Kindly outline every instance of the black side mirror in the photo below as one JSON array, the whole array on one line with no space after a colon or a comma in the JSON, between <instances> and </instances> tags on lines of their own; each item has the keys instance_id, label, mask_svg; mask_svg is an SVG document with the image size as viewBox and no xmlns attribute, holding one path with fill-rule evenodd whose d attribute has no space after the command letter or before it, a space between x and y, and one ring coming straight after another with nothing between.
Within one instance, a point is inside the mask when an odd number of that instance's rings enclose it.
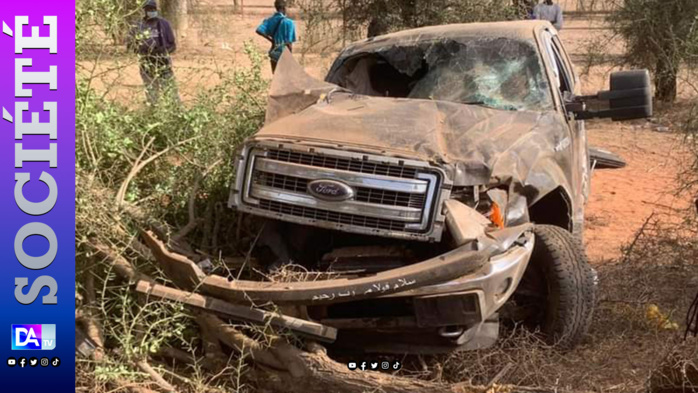
<instances>
[{"instance_id":1,"label":"black side mirror","mask_svg":"<svg viewBox=\"0 0 698 393\"><path fill-rule=\"evenodd\" d=\"M610 77L610 91L601 91L596 95L575 97L573 102L566 105L567 110L575 114L575 118L580 120L594 118L610 118L615 121L626 120L651 117L653 112L652 107L652 97L649 71L644 70L634 70L613 72ZM587 105L597 103L606 108L593 110L587 109Z\"/></svg>"}]
</instances>

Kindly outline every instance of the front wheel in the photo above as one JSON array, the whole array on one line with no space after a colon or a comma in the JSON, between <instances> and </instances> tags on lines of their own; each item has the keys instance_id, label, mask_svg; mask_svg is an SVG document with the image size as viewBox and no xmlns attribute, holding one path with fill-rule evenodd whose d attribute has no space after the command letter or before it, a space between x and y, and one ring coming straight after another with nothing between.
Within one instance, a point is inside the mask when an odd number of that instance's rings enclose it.
<instances>
[{"instance_id":1,"label":"front wheel","mask_svg":"<svg viewBox=\"0 0 698 393\"><path fill-rule=\"evenodd\" d=\"M595 305L595 274L590 266L581 241L563 228L549 225L534 226L535 244L529 265L512 298L516 312L512 317L525 326L542 333L546 342L568 350L580 343L590 326Z\"/></svg>"}]
</instances>

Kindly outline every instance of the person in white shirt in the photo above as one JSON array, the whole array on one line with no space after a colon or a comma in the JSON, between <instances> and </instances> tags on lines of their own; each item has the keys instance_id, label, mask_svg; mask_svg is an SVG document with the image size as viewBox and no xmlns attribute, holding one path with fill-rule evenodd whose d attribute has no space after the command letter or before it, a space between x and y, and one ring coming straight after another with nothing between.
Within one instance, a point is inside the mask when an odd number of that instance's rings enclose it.
<instances>
[{"instance_id":1,"label":"person in white shirt","mask_svg":"<svg viewBox=\"0 0 698 393\"><path fill-rule=\"evenodd\" d=\"M558 31L562 29L563 21L563 17L561 8L558 4L554 4L552 0L545 0L544 2L539 4L534 7L533 14L533 18L536 19L547 20L551 22Z\"/></svg>"}]
</instances>

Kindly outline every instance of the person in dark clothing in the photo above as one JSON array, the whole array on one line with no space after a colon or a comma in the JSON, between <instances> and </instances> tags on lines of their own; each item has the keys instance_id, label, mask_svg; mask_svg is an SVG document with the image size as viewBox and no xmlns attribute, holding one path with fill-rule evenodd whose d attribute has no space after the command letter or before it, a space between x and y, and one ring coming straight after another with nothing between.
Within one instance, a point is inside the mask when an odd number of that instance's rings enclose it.
<instances>
[{"instance_id":1,"label":"person in dark clothing","mask_svg":"<svg viewBox=\"0 0 698 393\"><path fill-rule=\"evenodd\" d=\"M169 22L163 18L159 17L156 0L146 0L143 6L145 15L131 31L127 43L127 48L139 55L140 72L146 91L147 100L152 105L156 104L163 94L169 94L174 101L179 102L179 98L172 68L172 62L170 56L176 49L175 36Z\"/></svg>"},{"instance_id":2,"label":"person in dark clothing","mask_svg":"<svg viewBox=\"0 0 698 393\"><path fill-rule=\"evenodd\" d=\"M269 54L272 70L274 72L278 61L285 47L292 51L292 46L296 39L296 31L294 21L286 16L286 2L283 0L276 0L274 4L276 9L276 13L264 20L256 30L256 33L268 40L272 45Z\"/></svg>"}]
</instances>

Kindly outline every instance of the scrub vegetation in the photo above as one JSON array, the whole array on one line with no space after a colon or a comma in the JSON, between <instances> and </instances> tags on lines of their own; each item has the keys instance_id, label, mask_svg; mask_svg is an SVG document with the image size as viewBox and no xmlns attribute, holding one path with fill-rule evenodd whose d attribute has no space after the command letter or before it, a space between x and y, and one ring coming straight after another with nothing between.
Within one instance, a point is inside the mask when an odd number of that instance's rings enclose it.
<instances>
[{"instance_id":1,"label":"scrub vegetation","mask_svg":"<svg viewBox=\"0 0 698 393\"><path fill-rule=\"evenodd\" d=\"M194 311L180 304L143 298L133 290L134 281L145 278L170 284L138 234L149 229L189 252L207 256L214 267L225 266L224 256L245 260L256 233L245 230L227 204L235 145L262 126L269 82L263 75L267 56L250 44L245 44L243 66L210 70L192 78L215 79L215 85L203 84L180 104L166 100L155 106L145 105L139 79L128 81L138 87L132 91L114 88L136 60L122 46L129 23L141 16L138 0L77 0L76 173L76 325L97 347L77 355L76 392L231 392L290 391L304 385L289 372L281 375L262 365L268 354L306 357L308 369L326 371L334 367L321 348L311 346L301 353L300 344L267 327L245 328L254 341L220 320ZM347 383L325 391L447 392L562 391L597 392L692 392L698 384L698 341L683 338L685 314L698 287L698 233L695 210L681 210L682 219L652 214L617 260L599 266L599 299L592 329L584 345L567 353L546 346L530 333L507 330L495 348L449 355L400 358L404 369L381 380L337 369L329 376ZM314 0L296 0L308 24L334 31L332 38L308 27L308 40L300 50L309 53L335 50L342 37L336 35L337 17L343 13L348 31L361 36L378 7L388 7L385 16L389 30L432 24L515 18L518 12L506 1L367 1L347 0L332 19L317 7L328 5ZM676 108L660 115L685 129L685 145L697 153L698 107L684 98ZM680 191L694 195L698 177L698 153L685 161L678 182ZM638 29L631 14L618 14L619 22L613 27L629 40ZM651 69L662 61L658 54L632 46L634 59L645 57ZM626 7L648 1L625 1Z\"/></svg>"},{"instance_id":2,"label":"scrub vegetation","mask_svg":"<svg viewBox=\"0 0 698 393\"><path fill-rule=\"evenodd\" d=\"M78 358L77 386L93 392L146 387L150 378L145 358L177 348L176 356L194 358L195 349L200 346L199 329L189 311L177 304L140 301L114 264L114 260L129 261L141 273L164 282L164 276L149 259L146 249L138 240L138 231L154 221L172 235L187 236L191 244L202 252L232 252L217 245L229 245L218 240L234 238L233 217L226 205L233 150L239 141L260 127L264 116L264 97L269 83L261 77L262 56L249 45L247 52L251 66L233 71L220 71L218 86L201 90L183 105L166 100L153 107L143 104L142 93L119 100L109 99L110 81L103 80L104 70L96 68L101 58L117 58L110 71L128 66L136 59L124 58L121 38L129 20L140 15L138 1L127 2L78 0L76 44L78 60L76 102L76 230L77 316L78 326L99 345L91 360ZM242 369L236 359L218 374L200 374L201 366L196 364L185 380L177 380L193 392L244 390L238 374Z\"/></svg>"}]
</instances>

